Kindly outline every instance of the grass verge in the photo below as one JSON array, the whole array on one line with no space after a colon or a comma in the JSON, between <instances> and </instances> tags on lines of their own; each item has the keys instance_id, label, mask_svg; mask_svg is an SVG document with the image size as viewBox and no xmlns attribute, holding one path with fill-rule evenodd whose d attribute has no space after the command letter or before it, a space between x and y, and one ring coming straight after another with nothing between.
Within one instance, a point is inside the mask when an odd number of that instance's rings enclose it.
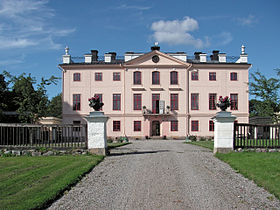
<instances>
[{"instance_id":1,"label":"grass verge","mask_svg":"<svg viewBox=\"0 0 280 210\"><path fill-rule=\"evenodd\" d=\"M122 143L118 142L116 143L108 143L108 149L112 149L118 147L125 146L123 145L132 144L129 142L124 142Z\"/></svg>"},{"instance_id":2,"label":"grass verge","mask_svg":"<svg viewBox=\"0 0 280 210\"><path fill-rule=\"evenodd\" d=\"M28 157L24 156L18 157L0 157L0 203L1 209L27 209L42 208L59 196L66 190L76 183L87 173L104 158L103 156L87 155L74 156L68 155L63 156L35 157Z\"/></svg>"},{"instance_id":3,"label":"grass verge","mask_svg":"<svg viewBox=\"0 0 280 210\"><path fill-rule=\"evenodd\" d=\"M207 148L211 150L213 150L214 146L214 142L212 141L196 141L192 142L188 142L186 143L191 144Z\"/></svg>"},{"instance_id":4,"label":"grass verge","mask_svg":"<svg viewBox=\"0 0 280 210\"><path fill-rule=\"evenodd\" d=\"M280 153L267 153L245 152L240 152L236 153L232 152L233 153L223 154L217 153L216 156L217 157L230 165L231 167L244 176L254 181L258 185L264 188L274 195L279 199L280 199Z\"/></svg>"}]
</instances>

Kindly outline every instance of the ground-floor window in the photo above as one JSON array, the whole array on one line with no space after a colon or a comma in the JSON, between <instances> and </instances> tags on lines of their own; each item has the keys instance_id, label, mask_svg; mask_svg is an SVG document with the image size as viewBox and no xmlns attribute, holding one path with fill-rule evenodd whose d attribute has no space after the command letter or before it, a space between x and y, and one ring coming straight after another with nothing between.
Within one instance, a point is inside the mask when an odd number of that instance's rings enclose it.
<instances>
[{"instance_id":1,"label":"ground-floor window","mask_svg":"<svg viewBox=\"0 0 280 210\"><path fill-rule=\"evenodd\" d=\"M171 121L171 125L170 123L171 127L171 131L178 131L178 121L176 120Z\"/></svg>"},{"instance_id":2,"label":"ground-floor window","mask_svg":"<svg viewBox=\"0 0 280 210\"><path fill-rule=\"evenodd\" d=\"M113 121L113 131L120 131L120 121Z\"/></svg>"},{"instance_id":3,"label":"ground-floor window","mask_svg":"<svg viewBox=\"0 0 280 210\"><path fill-rule=\"evenodd\" d=\"M141 131L141 121L134 121L134 131Z\"/></svg>"},{"instance_id":4,"label":"ground-floor window","mask_svg":"<svg viewBox=\"0 0 280 210\"><path fill-rule=\"evenodd\" d=\"M198 120L194 120L192 121L191 122L191 131L198 131L199 129L199 121Z\"/></svg>"},{"instance_id":5,"label":"ground-floor window","mask_svg":"<svg viewBox=\"0 0 280 210\"><path fill-rule=\"evenodd\" d=\"M209 131L214 131L214 123L211 119L209 122Z\"/></svg>"}]
</instances>

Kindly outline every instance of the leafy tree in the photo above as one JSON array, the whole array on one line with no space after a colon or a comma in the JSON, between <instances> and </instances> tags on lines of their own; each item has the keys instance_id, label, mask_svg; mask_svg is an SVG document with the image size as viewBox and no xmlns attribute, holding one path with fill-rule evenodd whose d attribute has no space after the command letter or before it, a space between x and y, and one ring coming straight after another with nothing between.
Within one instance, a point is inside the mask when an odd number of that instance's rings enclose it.
<instances>
[{"instance_id":1,"label":"leafy tree","mask_svg":"<svg viewBox=\"0 0 280 210\"><path fill-rule=\"evenodd\" d=\"M37 85L37 89L33 88L36 83L35 78L31 77L31 74L27 75L24 73L17 77L12 75L7 72L4 72L5 75L10 78L10 83L13 84L10 92L10 96L12 96L12 100L14 104L16 109L15 109L19 116L18 117L21 122L28 123L32 123L36 122L39 118L47 115L47 110L49 102L48 98L46 94L46 86L52 84L56 84L57 78L53 76L48 79L42 78L40 83Z\"/></svg>"},{"instance_id":2,"label":"leafy tree","mask_svg":"<svg viewBox=\"0 0 280 210\"><path fill-rule=\"evenodd\" d=\"M51 116L52 116L60 118L62 117L62 94L60 94L52 98L48 106L48 114L46 115Z\"/></svg>"},{"instance_id":3,"label":"leafy tree","mask_svg":"<svg viewBox=\"0 0 280 210\"><path fill-rule=\"evenodd\" d=\"M274 120L277 120L277 115L274 113L279 112L279 100L278 91L280 87L280 82L278 79L274 78L270 78L268 79L263 75L259 72L254 73L256 74L251 74L251 76L253 80L250 84L250 93L256 97L256 99L251 100L250 103L250 115L253 116L268 116L273 117Z\"/></svg>"}]
</instances>

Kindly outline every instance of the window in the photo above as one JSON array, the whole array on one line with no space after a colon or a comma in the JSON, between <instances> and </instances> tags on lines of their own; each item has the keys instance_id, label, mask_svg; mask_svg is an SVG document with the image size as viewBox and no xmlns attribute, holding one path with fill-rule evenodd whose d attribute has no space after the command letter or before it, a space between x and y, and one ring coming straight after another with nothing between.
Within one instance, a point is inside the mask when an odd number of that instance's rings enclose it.
<instances>
[{"instance_id":1,"label":"window","mask_svg":"<svg viewBox=\"0 0 280 210\"><path fill-rule=\"evenodd\" d=\"M134 121L134 131L141 131L141 121Z\"/></svg>"},{"instance_id":2,"label":"window","mask_svg":"<svg viewBox=\"0 0 280 210\"><path fill-rule=\"evenodd\" d=\"M194 71L192 72L191 73L191 80L198 80L198 71Z\"/></svg>"},{"instance_id":3,"label":"window","mask_svg":"<svg viewBox=\"0 0 280 210\"><path fill-rule=\"evenodd\" d=\"M178 94L171 94L170 97L170 105L171 111L176 110L178 110Z\"/></svg>"},{"instance_id":4,"label":"window","mask_svg":"<svg viewBox=\"0 0 280 210\"><path fill-rule=\"evenodd\" d=\"M174 71L170 72L170 84L178 84L178 72Z\"/></svg>"},{"instance_id":5,"label":"window","mask_svg":"<svg viewBox=\"0 0 280 210\"><path fill-rule=\"evenodd\" d=\"M121 110L121 94L113 94L113 110Z\"/></svg>"},{"instance_id":6,"label":"window","mask_svg":"<svg viewBox=\"0 0 280 210\"><path fill-rule=\"evenodd\" d=\"M214 123L211 119L209 122L209 131L214 131Z\"/></svg>"},{"instance_id":7,"label":"window","mask_svg":"<svg viewBox=\"0 0 280 210\"><path fill-rule=\"evenodd\" d=\"M102 81L102 73L98 72L100 73L95 73L95 81Z\"/></svg>"},{"instance_id":8,"label":"window","mask_svg":"<svg viewBox=\"0 0 280 210\"><path fill-rule=\"evenodd\" d=\"M140 94L134 94L133 100L134 98L134 104L133 102L134 106L134 110L141 110L142 108L141 109L142 103L142 95Z\"/></svg>"},{"instance_id":9,"label":"window","mask_svg":"<svg viewBox=\"0 0 280 210\"><path fill-rule=\"evenodd\" d=\"M235 72L231 72L230 75L230 80L233 81L237 81L237 73Z\"/></svg>"},{"instance_id":10,"label":"window","mask_svg":"<svg viewBox=\"0 0 280 210\"><path fill-rule=\"evenodd\" d=\"M120 81L120 72L113 72L113 81Z\"/></svg>"},{"instance_id":11,"label":"window","mask_svg":"<svg viewBox=\"0 0 280 210\"><path fill-rule=\"evenodd\" d=\"M73 76L73 81L80 81L80 73L74 73Z\"/></svg>"},{"instance_id":12,"label":"window","mask_svg":"<svg viewBox=\"0 0 280 210\"><path fill-rule=\"evenodd\" d=\"M230 94L231 104L231 110L238 110L238 94Z\"/></svg>"},{"instance_id":13,"label":"window","mask_svg":"<svg viewBox=\"0 0 280 210\"><path fill-rule=\"evenodd\" d=\"M81 95L79 94L73 94L73 110L82 110L80 109L81 107Z\"/></svg>"},{"instance_id":14,"label":"window","mask_svg":"<svg viewBox=\"0 0 280 210\"><path fill-rule=\"evenodd\" d=\"M191 96L191 110L198 110L199 108L199 94L197 93L192 93Z\"/></svg>"},{"instance_id":15,"label":"window","mask_svg":"<svg viewBox=\"0 0 280 210\"><path fill-rule=\"evenodd\" d=\"M155 113L153 114L158 113L159 113L159 106L160 94L152 94L152 113Z\"/></svg>"},{"instance_id":16,"label":"window","mask_svg":"<svg viewBox=\"0 0 280 210\"><path fill-rule=\"evenodd\" d=\"M198 120L195 120L191 121L191 131L199 131L199 121Z\"/></svg>"},{"instance_id":17,"label":"window","mask_svg":"<svg viewBox=\"0 0 280 210\"><path fill-rule=\"evenodd\" d=\"M209 80L212 81L216 81L216 72L209 72Z\"/></svg>"},{"instance_id":18,"label":"window","mask_svg":"<svg viewBox=\"0 0 280 210\"><path fill-rule=\"evenodd\" d=\"M210 93L209 96L209 110L216 110L216 95L218 94L214 93Z\"/></svg>"},{"instance_id":19,"label":"window","mask_svg":"<svg viewBox=\"0 0 280 210\"><path fill-rule=\"evenodd\" d=\"M178 131L178 121L176 120L172 120L171 123L171 131Z\"/></svg>"},{"instance_id":20,"label":"window","mask_svg":"<svg viewBox=\"0 0 280 210\"><path fill-rule=\"evenodd\" d=\"M141 72L137 71L133 73L133 84L141 84Z\"/></svg>"},{"instance_id":21,"label":"window","mask_svg":"<svg viewBox=\"0 0 280 210\"><path fill-rule=\"evenodd\" d=\"M156 71L152 72L152 84L160 84L160 72Z\"/></svg>"},{"instance_id":22,"label":"window","mask_svg":"<svg viewBox=\"0 0 280 210\"><path fill-rule=\"evenodd\" d=\"M113 131L120 131L120 121L113 121Z\"/></svg>"},{"instance_id":23,"label":"window","mask_svg":"<svg viewBox=\"0 0 280 210\"><path fill-rule=\"evenodd\" d=\"M102 101L103 103L103 99L102 94L96 94L93 96L98 96L101 103ZM102 106L101 109L99 110L102 110Z\"/></svg>"}]
</instances>

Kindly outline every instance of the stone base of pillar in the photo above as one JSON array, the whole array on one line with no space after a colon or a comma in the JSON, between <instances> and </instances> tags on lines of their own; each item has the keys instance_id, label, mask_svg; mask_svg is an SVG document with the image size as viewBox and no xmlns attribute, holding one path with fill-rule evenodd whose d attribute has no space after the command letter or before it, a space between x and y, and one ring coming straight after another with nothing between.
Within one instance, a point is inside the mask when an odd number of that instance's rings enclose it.
<instances>
[{"instance_id":1,"label":"stone base of pillar","mask_svg":"<svg viewBox=\"0 0 280 210\"><path fill-rule=\"evenodd\" d=\"M92 149L88 149L89 153L97 155L101 155L105 156L109 153L108 152L107 148L90 148Z\"/></svg>"},{"instance_id":2,"label":"stone base of pillar","mask_svg":"<svg viewBox=\"0 0 280 210\"><path fill-rule=\"evenodd\" d=\"M231 148L214 148L214 153L228 153L232 152L233 149Z\"/></svg>"}]
</instances>

